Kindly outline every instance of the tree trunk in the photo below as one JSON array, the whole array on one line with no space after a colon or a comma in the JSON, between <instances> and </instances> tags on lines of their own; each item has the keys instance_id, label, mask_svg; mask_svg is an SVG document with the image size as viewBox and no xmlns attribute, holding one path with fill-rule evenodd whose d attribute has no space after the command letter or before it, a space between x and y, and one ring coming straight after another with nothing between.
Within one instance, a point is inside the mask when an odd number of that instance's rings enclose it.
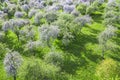
<instances>
[{"instance_id":1,"label":"tree trunk","mask_svg":"<svg viewBox=\"0 0 120 80\"><path fill-rule=\"evenodd\" d=\"M18 42L19 44L19 34L15 34L17 35Z\"/></svg>"},{"instance_id":2,"label":"tree trunk","mask_svg":"<svg viewBox=\"0 0 120 80\"><path fill-rule=\"evenodd\" d=\"M13 78L15 79L13 80L16 80L16 75L15 74Z\"/></svg>"}]
</instances>

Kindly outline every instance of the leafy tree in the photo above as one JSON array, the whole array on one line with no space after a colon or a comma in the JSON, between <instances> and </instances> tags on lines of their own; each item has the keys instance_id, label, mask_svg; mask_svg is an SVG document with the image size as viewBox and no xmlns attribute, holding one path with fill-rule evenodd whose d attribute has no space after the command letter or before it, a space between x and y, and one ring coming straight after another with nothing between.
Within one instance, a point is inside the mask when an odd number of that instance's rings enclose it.
<instances>
[{"instance_id":1,"label":"leafy tree","mask_svg":"<svg viewBox=\"0 0 120 80\"><path fill-rule=\"evenodd\" d=\"M28 41L28 42L25 46L25 51L30 51L31 55L32 53L34 57L36 54L35 52L38 50L36 49L39 49L42 45L43 44L39 41Z\"/></svg>"},{"instance_id":2,"label":"leafy tree","mask_svg":"<svg viewBox=\"0 0 120 80\"><path fill-rule=\"evenodd\" d=\"M44 58L44 60L48 63L58 66L62 66L63 61L63 57L64 58L62 54L58 52L51 52L47 54L46 54Z\"/></svg>"},{"instance_id":3,"label":"leafy tree","mask_svg":"<svg viewBox=\"0 0 120 80\"><path fill-rule=\"evenodd\" d=\"M28 17L31 18L39 11L36 9L30 9L30 11L28 13Z\"/></svg>"},{"instance_id":4,"label":"leafy tree","mask_svg":"<svg viewBox=\"0 0 120 80\"><path fill-rule=\"evenodd\" d=\"M14 17L18 18L22 18L26 15L25 14L24 12L16 11L14 15Z\"/></svg>"},{"instance_id":5,"label":"leafy tree","mask_svg":"<svg viewBox=\"0 0 120 80\"><path fill-rule=\"evenodd\" d=\"M19 37L20 33L19 30L26 25L30 24L29 23L29 20L19 19L10 19L10 20L3 23L2 29L6 34L7 36L7 32L11 30L12 31L16 34L18 40L19 42Z\"/></svg>"},{"instance_id":6,"label":"leafy tree","mask_svg":"<svg viewBox=\"0 0 120 80\"><path fill-rule=\"evenodd\" d=\"M83 15L85 16L75 18L74 22L78 24L78 25L82 27L86 25L84 24L88 24L86 23L90 24L92 22L92 18L88 15Z\"/></svg>"},{"instance_id":7,"label":"leafy tree","mask_svg":"<svg viewBox=\"0 0 120 80\"><path fill-rule=\"evenodd\" d=\"M46 44L50 47L51 46L50 43L51 39L53 43L54 39L56 39L58 37L60 30L58 26L48 25L43 25L43 26L39 28L40 36L40 38L43 42L48 43Z\"/></svg>"},{"instance_id":8,"label":"leafy tree","mask_svg":"<svg viewBox=\"0 0 120 80\"><path fill-rule=\"evenodd\" d=\"M8 75L13 76L13 80L16 80L17 76L17 71L19 67L20 67L23 60L21 56L18 52L15 51L7 53L4 59L4 66L6 71Z\"/></svg>"},{"instance_id":9,"label":"leafy tree","mask_svg":"<svg viewBox=\"0 0 120 80\"><path fill-rule=\"evenodd\" d=\"M47 21L49 24L55 21L55 19L56 21L58 17L57 13L53 12L47 12L45 15L45 17Z\"/></svg>"},{"instance_id":10,"label":"leafy tree","mask_svg":"<svg viewBox=\"0 0 120 80\"><path fill-rule=\"evenodd\" d=\"M104 54L108 47L107 44L108 40L115 36L115 34L116 30L118 29L113 26L109 25L105 30L100 33L98 39L100 47L101 45L102 52L102 56L104 59ZM111 46L112 46L112 45L111 44Z\"/></svg>"},{"instance_id":11,"label":"leafy tree","mask_svg":"<svg viewBox=\"0 0 120 80\"><path fill-rule=\"evenodd\" d=\"M64 12L69 13L71 13L73 10L74 12L75 6L73 5L64 5L63 8Z\"/></svg>"},{"instance_id":12,"label":"leafy tree","mask_svg":"<svg viewBox=\"0 0 120 80\"><path fill-rule=\"evenodd\" d=\"M59 73L59 68L56 67L56 66L48 64L43 61L35 59L36 60L32 60L32 61L27 63L24 67L23 70L24 70L21 76L23 80L59 80L57 77Z\"/></svg>"},{"instance_id":13,"label":"leafy tree","mask_svg":"<svg viewBox=\"0 0 120 80\"><path fill-rule=\"evenodd\" d=\"M37 13L36 13L34 18L34 22L36 25L40 25L40 21L44 16L45 15L41 12Z\"/></svg>"},{"instance_id":14,"label":"leafy tree","mask_svg":"<svg viewBox=\"0 0 120 80\"><path fill-rule=\"evenodd\" d=\"M119 20L120 22L120 18L119 14L120 16L119 9L119 3L116 2L116 0L109 0L106 7L105 8L105 12L103 18L104 16L104 24L107 25L115 25L116 23L120 23Z\"/></svg>"}]
</instances>

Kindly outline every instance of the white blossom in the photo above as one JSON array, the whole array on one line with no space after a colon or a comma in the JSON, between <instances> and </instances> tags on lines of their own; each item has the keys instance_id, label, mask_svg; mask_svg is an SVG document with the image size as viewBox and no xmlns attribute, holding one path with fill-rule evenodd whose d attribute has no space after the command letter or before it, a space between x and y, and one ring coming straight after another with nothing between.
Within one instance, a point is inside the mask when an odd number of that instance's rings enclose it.
<instances>
[{"instance_id":1,"label":"white blossom","mask_svg":"<svg viewBox=\"0 0 120 80\"><path fill-rule=\"evenodd\" d=\"M40 13L36 13L34 19L34 23L36 24L40 24L40 19L44 17L42 16L44 16L42 12L38 12Z\"/></svg>"},{"instance_id":2,"label":"white blossom","mask_svg":"<svg viewBox=\"0 0 120 80\"><path fill-rule=\"evenodd\" d=\"M49 41L51 37L52 38L55 39L55 37L56 39L60 31L59 27L57 26L49 25L51 26L45 25L47 26L42 25L44 26L40 27L39 32L40 30L40 39L44 41Z\"/></svg>"},{"instance_id":3,"label":"white blossom","mask_svg":"<svg viewBox=\"0 0 120 80\"><path fill-rule=\"evenodd\" d=\"M75 16L79 16L80 13L76 10L74 10L70 13Z\"/></svg>"},{"instance_id":4,"label":"white blossom","mask_svg":"<svg viewBox=\"0 0 120 80\"><path fill-rule=\"evenodd\" d=\"M73 0L66 0L66 4L70 5L73 4Z\"/></svg>"},{"instance_id":5,"label":"white blossom","mask_svg":"<svg viewBox=\"0 0 120 80\"><path fill-rule=\"evenodd\" d=\"M66 13L71 13L75 8L75 6L73 5L65 5L64 4L63 9Z\"/></svg>"},{"instance_id":6,"label":"white blossom","mask_svg":"<svg viewBox=\"0 0 120 80\"><path fill-rule=\"evenodd\" d=\"M113 26L109 25L104 31L100 33L98 39L100 44L105 44L107 40L113 37L114 35L115 37L115 31L118 29Z\"/></svg>"},{"instance_id":7,"label":"white blossom","mask_svg":"<svg viewBox=\"0 0 120 80\"><path fill-rule=\"evenodd\" d=\"M25 11L28 12L30 8L29 9L29 5L25 4L20 7Z\"/></svg>"},{"instance_id":8,"label":"white blossom","mask_svg":"<svg viewBox=\"0 0 120 80\"><path fill-rule=\"evenodd\" d=\"M0 16L3 15L4 12L2 11L0 11Z\"/></svg>"},{"instance_id":9,"label":"white blossom","mask_svg":"<svg viewBox=\"0 0 120 80\"><path fill-rule=\"evenodd\" d=\"M20 18L25 16L25 13L18 11L16 11L14 15L16 18Z\"/></svg>"},{"instance_id":10,"label":"white blossom","mask_svg":"<svg viewBox=\"0 0 120 80\"><path fill-rule=\"evenodd\" d=\"M6 31L5 32L11 29L12 28L12 24L8 21L7 21L3 23L2 30Z\"/></svg>"},{"instance_id":11,"label":"white blossom","mask_svg":"<svg viewBox=\"0 0 120 80\"><path fill-rule=\"evenodd\" d=\"M108 0L108 3L112 3L116 2L116 0Z\"/></svg>"},{"instance_id":12,"label":"white blossom","mask_svg":"<svg viewBox=\"0 0 120 80\"><path fill-rule=\"evenodd\" d=\"M11 52L7 53L4 59L4 65L5 69L8 74L9 75L13 76L17 75L17 69L20 67L23 60L22 57L18 52L14 51L15 52Z\"/></svg>"},{"instance_id":13,"label":"white blossom","mask_svg":"<svg viewBox=\"0 0 120 80\"><path fill-rule=\"evenodd\" d=\"M81 17L77 17L74 21L82 26L83 26L88 23L91 23L92 19L89 15L85 15Z\"/></svg>"},{"instance_id":14,"label":"white blossom","mask_svg":"<svg viewBox=\"0 0 120 80\"><path fill-rule=\"evenodd\" d=\"M35 9L31 9L28 14L28 15L30 18L35 15L35 14L39 11Z\"/></svg>"},{"instance_id":15,"label":"white blossom","mask_svg":"<svg viewBox=\"0 0 120 80\"><path fill-rule=\"evenodd\" d=\"M37 48L37 47L41 46L42 43L39 41L30 41L26 44L26 48L29 50L32 50Z\"/></svg>"}]
</instances>

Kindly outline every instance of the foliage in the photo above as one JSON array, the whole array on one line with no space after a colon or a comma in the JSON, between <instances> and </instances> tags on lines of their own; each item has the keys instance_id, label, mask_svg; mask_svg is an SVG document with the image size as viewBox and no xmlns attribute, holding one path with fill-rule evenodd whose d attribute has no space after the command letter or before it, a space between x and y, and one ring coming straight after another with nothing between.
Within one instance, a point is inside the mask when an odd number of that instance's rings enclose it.
<instances>
[{"instance_id":1,"label":"foliage","mask_svg":"<svg viewBox=\"0 0 120 80\"><path fill-rule=\"evenodd\" d=\"M88 8L87 6L86 13L88 14L92 14L96 12L96 11L100 11L100 9L102 6L104 2L104 0L95 0Z\"/></svg>"},{"instance_id":2,"label":"foliage","mask_svg":"<svg viewBox=\"0 0 120 80\"><path fill-rule=\"evenodd\" d=\"M77 10L82 14L84 15L86 12L86 8L88 7L84 4L81 4L77 6Z\"/></svg>"},{"instance_id":3,"label":"foliage","mask_svg":"<svg viewBox=\"0 0 120 80\"><path fill-rule=\"evenodd\" d=\"M29 16L30 18L34 16L34 15L39 11L35 9L31 9L28 14L28 18Z\"/></svg>"},{"instance_id":4,"label":"foliage","mask_svg":"<svg viewBox=\"0 0 120 80\"><path fill-rule=\"evenodd\" d=\"M112 26L108 26L104 31L100 33L98 38L100 46L101 46L102 50L102 55L104 58L104 52L106 51L107 47L107 41L116 35L115 34L116 30L118 29ZM111 46L112 46L112 45L111 44Z\"/></svg>"},{"instance_id":5,"label":"foliage","mask_svg":"<svg viewBox=\"0 0 120 80\"><path fill-rule=\"evenodd\" d=\"M21 55L17 52L13 51L15 52L11 52L7 53L4 59L4 63L5 69L8 75L15 77L16 77L18 68L19 68L23 60L22 59Z\"/></svg>"},{"instance_id":6,"label":"foliage","mask_svg":"<svg viewBox=\"0 0 120 80\"><path fill-rule=\"evenodd\" d=\"M89 15L85 15L81 17L78 17L74 20L75 22L76 23L80 26L85 26L85 24L89 23L89 25L92 21L92 19Z\"/></svg>"},{"instance_id":7,"label":"foliage","mask_svg":"<svg viewBox=\"0 0 120 80\"><path fill-rule=\"evenodd\" d=\"M64 5L63 8L64 12L69 13L71 13L75 8L75 6L73 5Z\"/></svg>"},{"instance_id":8,"label":"foliage","mask_svg":"<svg viewBox=\"0 0 120 80\"><path fill-rule=\"evenodd\" d=\"M40 13L36 13L34 19L34 23L38 25L40 24L40 19L42 19L44 15L43 14L42 12L38 12Z\"/></svg>"},{"instance_id":9,"label":"foliage","mask_svg":"<svg viewBox=\"0 0 120 80\"><path fill-rule=\"evenodd\" d=\"M120 70L118 62L117 62L112 59L107 59L103 60L97 67L96 70L96 74L99 78L99 80L101 79L104 80L108 80L106 79L112 80L113 78L113 80L118 76L120 75L120 71L118 70Z\"/></svg>"},{"instance_id":10,"label":"foliage","mask_svg":"<svg viewBox=\"0 0 120 80\"><path fill-rule=\"evenodd\" d=\"M63 65L63 60L64 62L63 57L63 55L61 53L57 52L51 52L47 54L46 54L44 58L44 60L48 63L50 63L54 65L61 66Z\"/></svg>"},{"instance_id":11,"label":"foliage","mask_svg":"<svg viewBox=\"0 0 120 80\"><path fill-rule=\"evenodd\" d=\"M46 42L49 47L50 45L49 41L52 39L53 40L57 38L59 34L60 30L58 26L48 25L43 25L43 26L39 28L40 34L40 39L44 42Z\"/></svg>"},{"instance_id":12,"label":"foliage","mask_svg":"<svg viewBox=\"0 0 120 80\"><path fill-rule=\"evenodd\" d=\"M118 9L119 5L118 7L119 3L115 3L117 2L113 0L114 1L110 0L107 4L106 8L105 8L104 21L105 26L106 25L110 24L108 25L113 25L117 23L119 23L119 18L120 20L119 16L120 12L119 14L119 7Z\"/></svg>"},{"instance_id":13,"label":"foliage","mask_svg":"<svg viewBox=\"0 0 120 80\"><path fill-rule=\"evenodd\" d=\"M45 14L45 17L48 23L50 24L50 23L55 21L56 19L57 21L57 17L58 17L56 13L54 12L49 12Z\"/></svg>"},{"instance_id":14,"label":"foliage","mask_svg":"<svg viewBox=\"0 0 120 80\"><path fill-rule=\"evenodd\" d=\"M6 48L5 44L0 43L0 60L2 60L5 56L5 54L7 50L4 48Z\"/></svg>"},{"instance_id":15,"label":"foliage","mask_svg":"<svg viewBox=\"0 0 120 80\"><path fill-rule=\"evenodd\" d=\"M29 62L25 65L24 69L26 72L21 74L23 75L20 77L24 77L21 79L28 80L34 80L32 79L37 80L39 80L37 79L42 80L47 80L45 79L53 80L57 80L55 79L60 80L58 79L57 78L57 77L59 73L59 68L58 68L55 66L47 64L42 61L35 59L37 60L33 60L31 64L31 62Z\"/></svg>"}]
</instances>

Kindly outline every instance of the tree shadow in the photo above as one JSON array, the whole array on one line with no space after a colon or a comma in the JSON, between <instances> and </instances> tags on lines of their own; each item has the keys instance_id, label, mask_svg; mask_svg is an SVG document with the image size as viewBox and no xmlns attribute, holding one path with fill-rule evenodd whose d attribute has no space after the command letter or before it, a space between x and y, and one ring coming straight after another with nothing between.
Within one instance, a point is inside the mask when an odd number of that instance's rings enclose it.
<instances>
[{"instance_id":1,"label":"tree shadow","mask_svg":"<svg viewBox=\"0 0 120 80\"><path fill-rule=\"evenodd\" d=\"M100 55L96 54L92 54L92 51L91 50L87 50L85 53L85 56L91 61L97 63L102 60L103 60L103 57Z\"/></svg>"},{"instance_id":2,"label":"tree shadow","mask_svg":"<svg viewBox=\"0 0 120 80\"><path fill-rule=\"evenodd\" d=\"M74 40L67 46L63 48L63 51L65 51L69 53L73 54L77 57L80 57L82 55L79 53L86 50L85 44L90 43L94 43L92 44L97 43L98 43L98 41L96 37L96 36L87 35L83 34L78 35L80 36L76 36Z\"/></svg>"},{"instance_id":3,"label":"tree shadow","mask_svg":"<svg viewBox=\"0 0 120 80\"><path fill-rule=\"evenodd\" d=\"M75 71L79 69L79 68L84 66L88 64L88 63L85 59L84 57L79 57L79 58L75 60L71 60L70 58L65 60L65 61L62 68L63 70L64 71L70 74L75 74L77 72Z\"/></svg>"},{"instance_id":4,"label":"tree shadow","mask_svg":"<svg viewBox=\"0 0 120 80\"><path fill-rule=\"evenodd\" d=\"M100 59L102 58L98 56L100 55L95 55L91 54L92 52L93 51L88 51L87 53L86 49L85 44L90 43L96 43L94 44L98 43L96 36L94 36L83 34L78 34L80 35L74 37L77 37L67 46L63 48L63 51L65 51L65 53L70 53L66 55L69 56L67 55L72 55L76 58L74 60L73 58L73 62L70 58L71 56L68 57L64 64L64 68L63 66L64 71L71 74L75 74L76 70L79 68L87 66L89 63L86 59L86 58L81 55L85 54L86 57L92 61L97 63L99 59Z\"/></svg>"}]
</instances>

